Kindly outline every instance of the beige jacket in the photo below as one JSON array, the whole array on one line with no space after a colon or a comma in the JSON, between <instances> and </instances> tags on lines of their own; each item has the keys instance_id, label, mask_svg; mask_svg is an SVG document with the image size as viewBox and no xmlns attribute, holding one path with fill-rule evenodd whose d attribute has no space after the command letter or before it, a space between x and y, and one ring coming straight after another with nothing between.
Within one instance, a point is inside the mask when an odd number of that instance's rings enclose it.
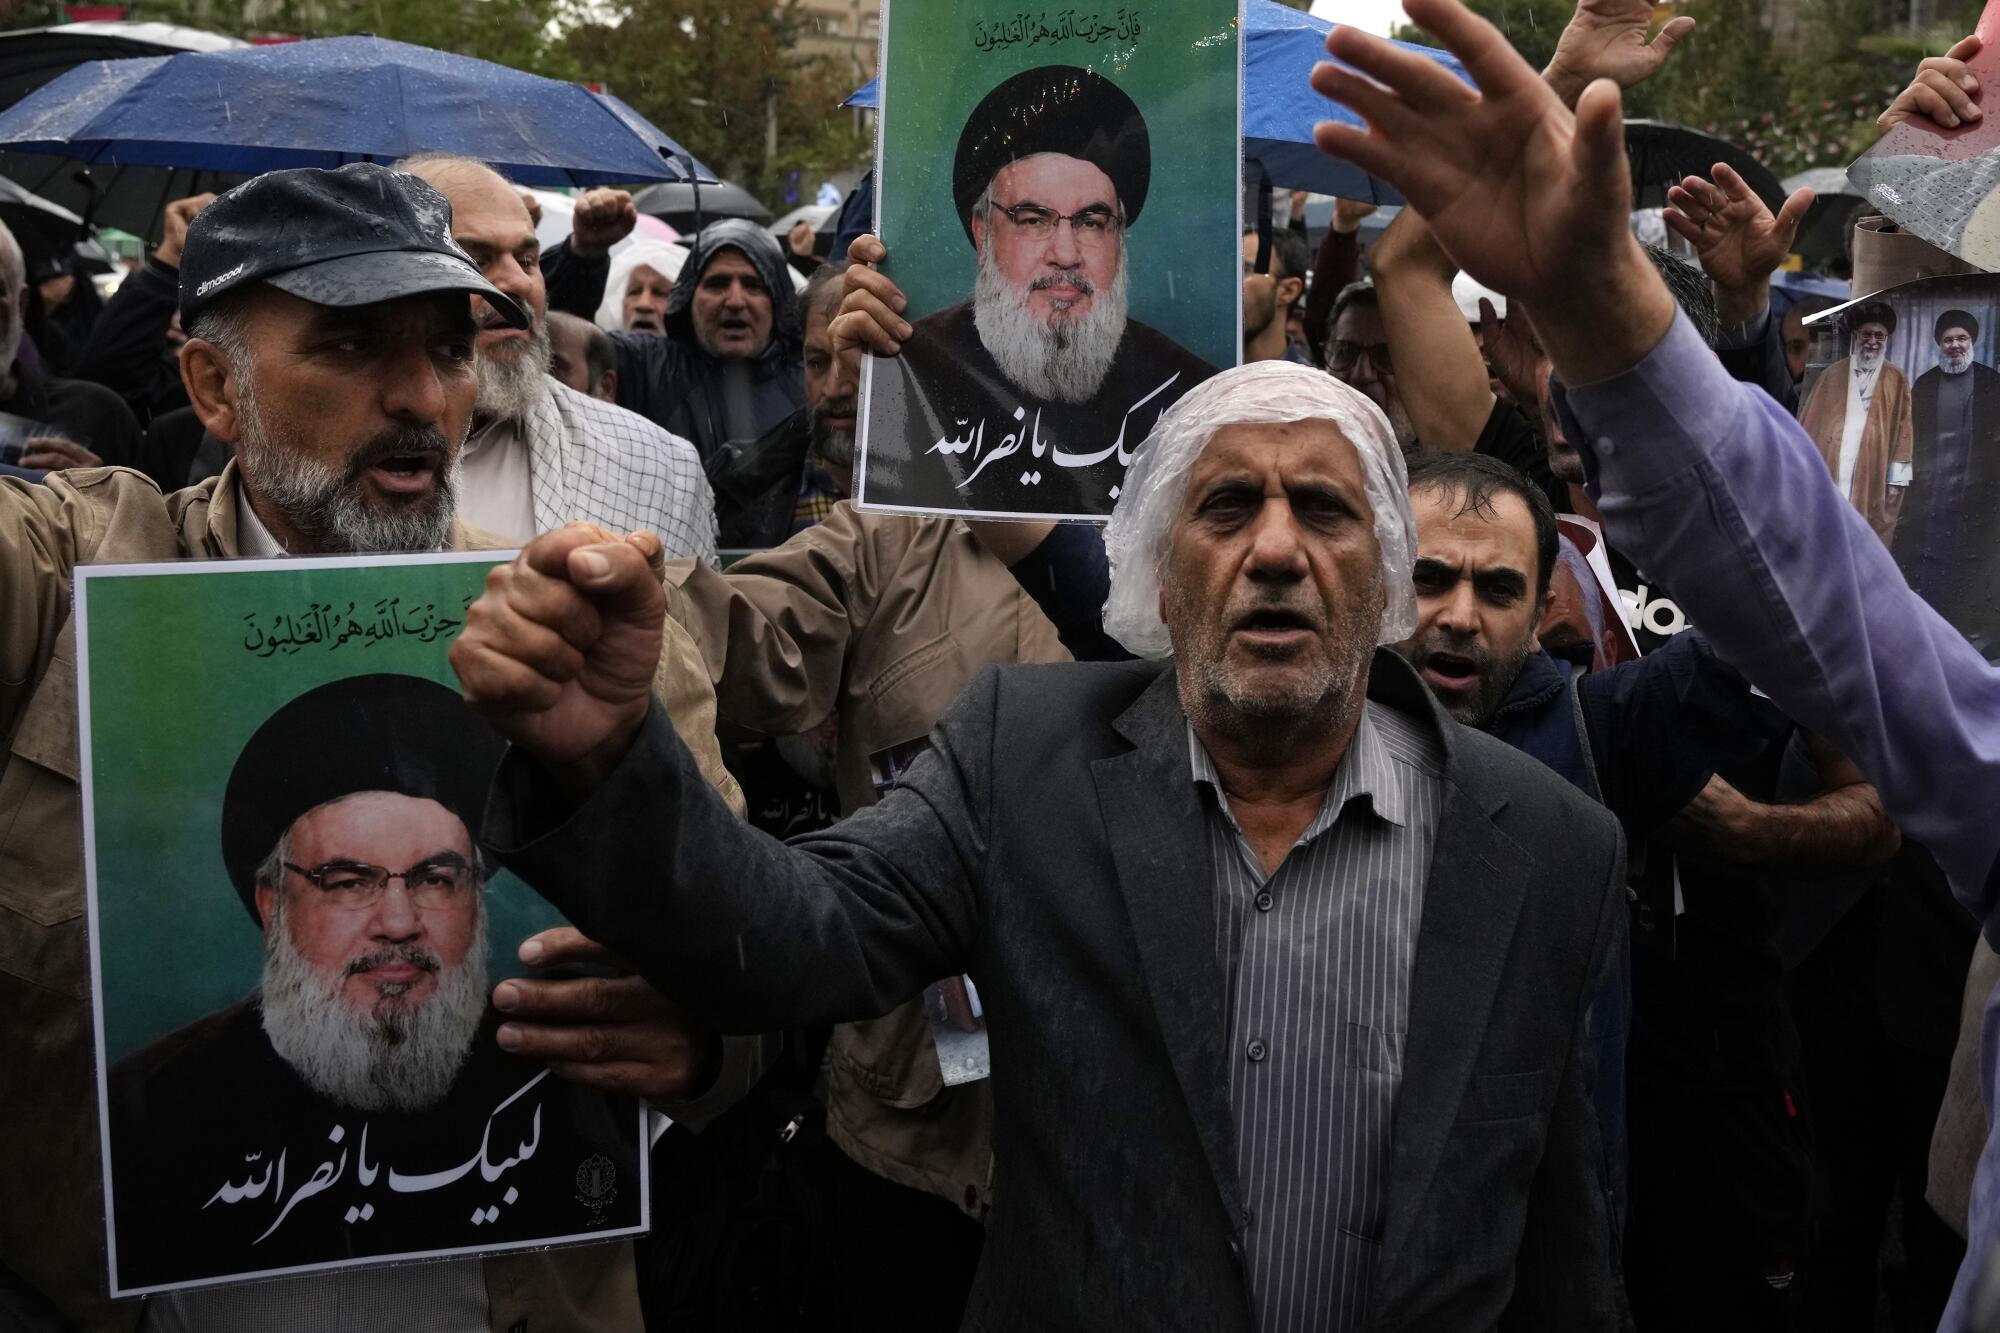
<instances>
[{"instance_id":1,"label":"beige jacket","mask_svg":"<svg viewBox=\"0 0 2000 1333\"><path fill-rule=\"evenodd\" d=\"M147 478L120 468L54 473L40 486L0 480L0 780L0 1274L39 1293L81 1330L130 1329L139 1320L140 1302L108 1303L86 930L71 569L81 564L232 558L238 552L238 493L233 462L219 477L164 497ZM631 1245L612 1244L490 1259L484 1264L493 1330L637 1330L641 1323ZM742 796L723 768L713 735L714 698L694 645L670 622L656 689L704 771L740 809ZM452 549L497 549L512 544L463 525L453 525Z\"/></svg>"},{"instance_id":2,"label":"beige jacket","mask_svg":"<svg viewBox=\"0 0 2000 1333\"><path fill-rule=\"evenodd\" d=\"M990 663L1067 661L1056 631L1007 570L959 521L858 510L843 501L822 524L732 566L726 575L686 559L667 564L670 604L696 635L725 719L771 734L797 734L838 712L836 767L841 809L849 813L876 801L871 758L924 737L979 668ZM977 1218L990 1206L992 1102L984 1081L946 1089L920 1000L876 1020L836 1027L829 1051L828 1123L831 1137L852 1159L889 1180L940 1195Z\"/></svg>"}]
</instances>

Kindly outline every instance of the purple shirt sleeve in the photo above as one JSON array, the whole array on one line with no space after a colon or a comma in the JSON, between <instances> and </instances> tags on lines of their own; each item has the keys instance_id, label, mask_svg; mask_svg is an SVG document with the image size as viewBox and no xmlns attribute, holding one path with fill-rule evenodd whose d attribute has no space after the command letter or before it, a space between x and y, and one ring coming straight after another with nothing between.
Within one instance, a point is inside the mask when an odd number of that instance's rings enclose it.
<instances>
[{"instance_id":1,"label":"purple shirt sleeve","mask_svg":"<svg viewBox=\"0 0 2000 1333\"><path fill-rule=\"evenodd\" d=\"M1666 583L1721 656L1771 696L1785 712L1847 753L1877 787L1892 817L1943 865L1959 898L1998 941L2000 886L2000 677L1960 635L1911 591L1883 544L1833 484L1817 448L1799 425L1764 393L1733 380L1683 316L1644 362L1611 380L1568 390L1568 404L1610 538L1628 558Z\"/></svg>"},{"instance_id":2,"label":"purple shirt sleeve","mask_svg":"<svg viewBox=\"0 0 2000 1333\"><path fill-rule=\"evenodd\" d=\"M2000 852L2000 674L1914 593L1869 525L1838 492L1813 441L1766 393L1734 381L1682 316L1641 364L1618 377L1568 391L1571 437L1579 443L1610 538L1627 556L1664 581L1722 657L1768 693L1785 711L1847 753L1876 786L1889 812L1909 836L1928 846L1991 941L1999 941ZM1966 1333L1981 1276L2000 1254L2000 1133L1989 1132L1971 1192L1968 1249L1940 1333ZM1982 1031L1982 1083L1987 1107L2000 1106L2000 988L1986 1003Z\"/></svg>"}]
</instances>

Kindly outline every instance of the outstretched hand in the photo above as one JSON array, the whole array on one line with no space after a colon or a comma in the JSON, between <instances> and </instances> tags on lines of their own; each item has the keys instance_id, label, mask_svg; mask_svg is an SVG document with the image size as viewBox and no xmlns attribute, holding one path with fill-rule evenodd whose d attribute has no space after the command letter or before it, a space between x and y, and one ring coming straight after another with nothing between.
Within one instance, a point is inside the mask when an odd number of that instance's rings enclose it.
<instances>
[{"instance_id":1,"label":"outstretched hand","mask_svg":"<svg viewBox=\"0 0 2000 1333\"><path fill-rule=\"evenodd\" d=\"M1815 196L1809 187L1794 192L1775 215L1741 176L1723 162L1713 166L1713 182L1691 175L1667 192L1669 207L1662 212L1665 223L1694 246L1702 267L1716 287L1719 305L1751 301L1767 288L1769 277L1786 259ZM1761 312L1753 310L1732 319L1725 315L1725 322L1740 322Z\"/></svg>"},{"instance_id":2,"label":"outstretched hand","mask_svg":"<svg viewBox=\"0 0 2000 1333\"><path fill-rule=\"evenodd\" d=\"M1574 107L1584 90L1598 78L1608 78L1627 90L1649 79L1661 69L1678 45L1695 29L1696 19L1684 15L1672 19L1648 42L1655 6L1652 0L1579 0L1576 12L1562 34L1544 78L1568 107Z\"/></svg>"},{"instance_id":3,"label":"outstretched hand","mask_svg":"<svg viewBox=\"0 0 2000 1333\"><path fill-rule=\"evenodd\" d=\"M1345 25L1332 30L1327 49L1354 70L1322 62L1312 73L1313 88L1359 113L1369 124L1367 131L1327 121L1315 129L1319 148L1389 182L1428 220L1438 239L1466 272L1497 291L1527 300L1557 368L1571 382L1580 383L1628 370L1654 346L1673 320L1672 301L1628 230L1632 191L1617 86L1601 79L1584 91L1574 115L1492 26L1456 0L1407 0L1409 16L1458 57L1478 86L1470 88L1432 60Z\"/></svg>"},{"instance_id":4,"label":"outstretched hand","mask_svg":"<svg viewBox=\"0 0 2000 1333\"><path fill-rule=\"evenodd\" d=\"M643 532L622 538L586 523L574 523L535 538L511 563L493 568L449 655L468 703L489 717L508 738L543 762L574 796L588 795L624 754L647 714L661 646L666 601L660 575L662 548L654 534Z\"/></svg>"}]
</instances>

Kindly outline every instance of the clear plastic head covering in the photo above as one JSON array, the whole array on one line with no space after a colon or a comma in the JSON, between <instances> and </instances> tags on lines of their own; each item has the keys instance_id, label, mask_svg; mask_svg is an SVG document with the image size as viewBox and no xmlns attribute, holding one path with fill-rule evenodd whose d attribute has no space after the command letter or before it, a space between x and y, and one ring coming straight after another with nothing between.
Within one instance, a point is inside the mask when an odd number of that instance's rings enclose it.
<instances>
[{"instance_id":1,"label":"clear plastic head covering","mask_svg":"<svg viewBox=\"0 0 2000 1333\"><path fill-rule=\"evenodd\" d=\"M599 327L613 332L623 328L625 290L632 271L643 264L672 282L677 282L690 252L686 246L635 235L614 246L610 253L610 265L604 292L594 318Z\"/></svg>"},{"instance_id":2,"label":"clear plastic head covering","mask_svg":"<svg viewBox=\"0 0 2000 1333\"><path fill-rule=\"evenodd\" d=\"M1220 427L1246 423L1285 423L1317 419L1330 420L1354 446L1361 460L1380 553L1386 602L1378 643L1398 643L1416 630L1416 607L1412 579L1416 539L1403 455L1383 411L1359 392L1317 368L1285 361L1266 361L1226 370L1196 387L1163 414L1129 466L1104 537L1110 565L1110 590L1103 614L1104 630L1131 652L1150 659L1171 656L1170 638L1159 612L1162 568L1195 461Z\"/></svg>"}]
</instances>

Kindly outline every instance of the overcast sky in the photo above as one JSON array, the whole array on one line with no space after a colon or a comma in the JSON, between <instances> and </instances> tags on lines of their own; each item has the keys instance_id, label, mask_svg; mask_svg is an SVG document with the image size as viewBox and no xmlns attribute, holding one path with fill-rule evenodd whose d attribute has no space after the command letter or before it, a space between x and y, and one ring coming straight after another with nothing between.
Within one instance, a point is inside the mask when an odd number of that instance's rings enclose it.
<instances>
[{"instance_id":1,"label":"overcast sky","mask_svg":"<svg viewBox=\"0 0 2000 1333\"><path fill-rule=\"evenodd\" d=\"M1388 35L1392 24L1408 22L1401 8L1401 0L1313 0L1310 12L1317 17L1355 26L1379 35Z\"/></svg>"}]
</instances>

